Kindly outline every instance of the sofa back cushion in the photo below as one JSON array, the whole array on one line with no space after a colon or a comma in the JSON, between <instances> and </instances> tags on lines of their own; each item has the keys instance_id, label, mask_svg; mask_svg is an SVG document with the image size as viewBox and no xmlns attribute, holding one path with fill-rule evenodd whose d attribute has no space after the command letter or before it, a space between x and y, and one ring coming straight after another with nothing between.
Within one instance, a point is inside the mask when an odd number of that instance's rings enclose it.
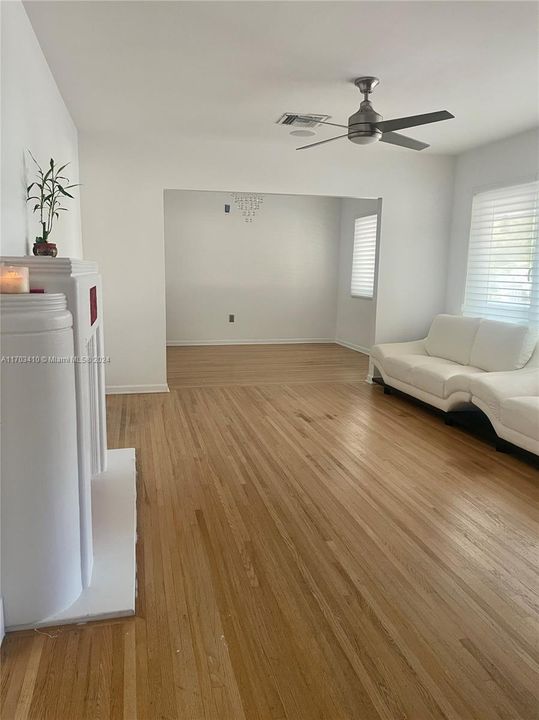
<instances>
[{"instance_id":1,"label":"sofa back cushion","mask_svg":"<svg viewBox=\"0 0 539 720\"><path fill-rule=\"evenodd\" d=\"M481 320L479 328L475 337L470 358L470 364L487 371L506 371L519 369L524 367L533 354L537 341L537 332L523 325L489 320Z\"/></svg>"},{"instance_id":2,"label":"sofa back cushion","mask_svg":"<svg viewBox=\"0 0 539 720\"><path fill-rule=\"evenodd\" d=\"M479 318L474 318L442 314L435 317L432 323L425 345L426 352L430 355L450 360L465 365L469 363L473 344L480 322Z\"/></svg>"}]
</instances>

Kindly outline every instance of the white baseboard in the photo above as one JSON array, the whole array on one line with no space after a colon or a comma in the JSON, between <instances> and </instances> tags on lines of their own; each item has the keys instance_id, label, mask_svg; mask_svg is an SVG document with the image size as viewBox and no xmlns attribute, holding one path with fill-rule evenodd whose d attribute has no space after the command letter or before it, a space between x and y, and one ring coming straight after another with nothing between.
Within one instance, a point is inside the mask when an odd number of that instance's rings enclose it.
<instances>
[{"instance_id":1,"label":"white baseboard","mask_svg":"<svg viewBox=\"0 0 539 720\"><path fill-rule=\"evenodd\" d=\"M173 347L178 346L205 346L228 345L280 344L318 344L335 343L335 338L273 338L271 339L238 339L216 340L198 341L200 340L183 340L179 341L171 340L167 340L167 346Z\"/></svg>"},{"instance_id":2,"label":"white baseboard","mask_svg":"<svg viewBox=\"0 0 539 720\"><path fill-rule=\"evenodd\" d=\"M336 338L334 342L340 345L361 353L368 355L370 354L370 349L362 346L353 344L343 340L342 340Z\"/></svg>"},{"instance_id":3,"label":"white baseboard","mask_svg":"<svg viewBox=\"0 0 539 720\"><path fill-rule=\"evenodd\" d=\"M151 393L168 393L169 389L168 384L149 385L126 385L106 386L106 394L128 394Z\"/></svg>"}]
</instances>

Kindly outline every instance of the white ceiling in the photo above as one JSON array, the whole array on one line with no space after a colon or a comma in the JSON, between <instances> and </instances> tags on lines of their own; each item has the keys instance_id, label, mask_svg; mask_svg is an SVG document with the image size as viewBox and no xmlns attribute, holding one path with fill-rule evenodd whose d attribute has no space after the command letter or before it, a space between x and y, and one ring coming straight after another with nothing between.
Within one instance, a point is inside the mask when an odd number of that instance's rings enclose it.
<instances>
[{"instance_id":1,"label":"white ceiling","mask_svg":"<svg viewBox=\"0 0 539 720\"><path fill-rule=\"evenodd\" d=\"M49 1L24 3L61 91L79 130L135 138L139 143L152 136L201 138L210 136L295 145L299 139L289 136L290 129L273 124L284 111L328 114L339 124L357 109L361 97L350 81L360 74L375 74L382 80L373 97L373 105L386 119L444 109L453 112L456 119L404 132L433 145L427 152L453 153L539 125L538 4L534 2L134 2ZM340 134L339 129L320 128L312 141ZM332 143L315 150L331 156ZM393 147L393 152L411 152Z\"/></svg>"}]
</instances>

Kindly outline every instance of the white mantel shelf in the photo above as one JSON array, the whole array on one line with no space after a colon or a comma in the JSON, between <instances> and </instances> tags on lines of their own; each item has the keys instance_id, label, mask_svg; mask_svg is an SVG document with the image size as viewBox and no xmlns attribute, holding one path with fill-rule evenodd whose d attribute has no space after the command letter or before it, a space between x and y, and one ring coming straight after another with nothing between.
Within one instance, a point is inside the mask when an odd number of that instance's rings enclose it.
<instances>
[{"instance_id":1,"label":"white mantel shelf","mask_svg":"<svg viewBox=\"0 0 539 720\"><path fill-rule=\"evenodd\" d=\"M6 265L21 266L28 267L39 272L50 273L58 273L71 276L89 274L98 272L98 264L94 261L71 258L43 256L2 256L2 260Z\"/></svg>"}]
</instances>

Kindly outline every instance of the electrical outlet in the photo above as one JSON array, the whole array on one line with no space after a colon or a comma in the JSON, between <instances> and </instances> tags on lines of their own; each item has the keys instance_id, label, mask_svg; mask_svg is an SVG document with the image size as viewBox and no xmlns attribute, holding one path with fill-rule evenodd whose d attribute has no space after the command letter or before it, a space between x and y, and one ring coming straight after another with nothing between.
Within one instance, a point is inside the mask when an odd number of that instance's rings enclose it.
<instances>
[{"instance_id":1,"label":"electrical outlet","mask_svg":"<svg viewBox=\"0 0 539 720\"><path fill-rule=\"evenodd\" d=\"M233 314L229 314L228 319L229 317L229 323L234 323L235 321L235 315Z\"/></svg>"}]
</instances>

